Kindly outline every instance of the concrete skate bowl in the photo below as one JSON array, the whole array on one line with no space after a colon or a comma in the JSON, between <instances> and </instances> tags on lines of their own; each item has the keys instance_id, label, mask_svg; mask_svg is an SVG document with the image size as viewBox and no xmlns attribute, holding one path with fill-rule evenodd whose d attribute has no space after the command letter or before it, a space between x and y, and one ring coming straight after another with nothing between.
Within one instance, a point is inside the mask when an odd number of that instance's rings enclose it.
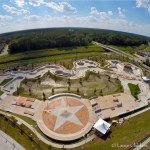
<instances>
[{"instance_id":1,"label":"concrete skate bowl","mask_svg":"<svg viewBox=\"0 0 150 150\"><path fill-rule=\"evenodd\" d=\"M84 62L82 61L80 61L76 63L80 66L83 66L84 64Z\"/></svg>"},{"instance_id":2,"label":"concrete skate bowl","mask_svg":"<svg viewBox=\"0 0 150 150\"><path fill-rule=\"evenodd\" d=\"M133 69L131 64L123 64L124 68L123 69L125 72L133 74Z\"/></svg>"},{"instance_id":3,"label":"concrete skate bowl","mask_svg":"<svg viewBox=\"0 0 150 150\"><path fill-rule=\"evenodd\" d=\"M92 111L91 105L90 105L89 101L84 99L84 100L77 96L69 94L61 94L63 95L58 94L58 95L52 97L45 105L42 112L42 119L37 122L38 126L44 134L54 140L67 142L68 141L74 141L81 138L91 130L95 121L93 116L94 114Z\"/></svg>"},{"instance_id":4,"label":"concrete skate bowl","mask_svg":"<svg viewBox=\"0 0 150 150\"><path fill-rule=\"evenodd\" d=\"M73 75L71 73L65 72L61 70L57 70L56 72L55 70L55 75L66 77L71 77Z\"/></svg>"}]
</instances>

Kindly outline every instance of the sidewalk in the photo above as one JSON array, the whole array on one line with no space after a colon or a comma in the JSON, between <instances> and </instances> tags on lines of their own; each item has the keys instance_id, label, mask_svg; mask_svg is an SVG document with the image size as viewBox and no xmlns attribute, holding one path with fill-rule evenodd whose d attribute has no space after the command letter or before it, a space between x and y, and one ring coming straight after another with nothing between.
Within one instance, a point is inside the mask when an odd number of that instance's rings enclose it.
<instances>
[{"instance_id":1,"label":"sidewalk","mask_svg":"<svg viewBox=\"0 0 150 150\"><path fill-rule=\"evenodd\" d=\"M14 140L6 134L0 130L0 150L26 150Z\"/></svg>"},{"instance_id":2,"label":"sidewalk","mask_svg":"<svg viewBox=\"0 0 150 150\"><path fill-rule=\"evenodd\" d=\"M132 150L140 150L145 147L145 148L149 149L147 148L150 148L150 147L147 146L147 145L150 141L150 136L148 139L141 143L139 143L141 144Z\"/></svg>"}]
</instances>

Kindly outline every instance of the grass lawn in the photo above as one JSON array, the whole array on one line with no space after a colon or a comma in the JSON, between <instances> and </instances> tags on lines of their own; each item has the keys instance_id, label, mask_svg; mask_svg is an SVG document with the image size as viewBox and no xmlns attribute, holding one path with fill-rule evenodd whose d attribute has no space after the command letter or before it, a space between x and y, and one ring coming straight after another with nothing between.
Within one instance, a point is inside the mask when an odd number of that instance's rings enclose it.
<instances>
[{"instance_id":1,"label":"grass lawn","mask_svg":"<svg viewBox=\"0 0 150 150\"><path fill-rule=\"evenodd\" d=\"M142 139L148 134L150 134L150 120L149 122L150 111L147 111L135 117L131 118L123 123L122 125L119 125L115 127L112 127L111 132L112 130L112 132L108 138L104 140L98 138L93 141L86 144L84 149L89 150L122 150L127 148L119 147L112 147L112 144L125 145L132 144L137 141ZM80 148L75 148L72 150L77 150Z\"/></svg>"},{"instance_id":2,"label":"grass lawn","mask_svg":"<svg viewBox=\"0 0 150 150\"><path fill-rule=\"evenodd\" d=\"M138 95L140 92L140 88L139 87L137 83L137 85L130 83L128 83L128 86L133 97L138 100Z\"/></svg>"},{"instance_id":3,"label":"grass lawn","mask_svg":"<svg viewBox=\"0 0 150 150\"><path fill-rule=\"evenodd\" d=\"M133 55L134 54L139 51L150 51L150 43L147 45L145 45L143 44L139 46L117 46L111 45L112 47L117 48L125 52Z\"/></svg>"},{"instance_id":4,"label":"grass lawn","mask_svg":"<svg viewBox=\"0 0 150 150\"><path fill-rule=\"evenodd\" d=\"M1 87L2 86L6 84L14 78L9 78L4 80L0 83Z\"/></svg>"},{"instance_id":5,"label":"grass lawn","mask_svg":"<svg viewBox=\"0 0 150 150\"><path fill-rule=\"evenodd\" d=\"M0 90L0 97L3 93L4 92Z\"/></svg>"},{"instance_id":6,"label":"grass lawn","mask_svg":"<svg viewBox=\"0 0 150 150\"><path fill-rule=\"evenodd\" d=\"M13 124L9 119L4 119L6 118L2 116L4 115L0 115L0 129L10 136L23 146L26 150L32 150L30 149L39 150L49 150L51 146L48 145L39 140L33 132L26 127L27 126L21 125L21 126ZM56 148L51 148L52 150L56 150Z\"/></svg>"},{"instance_id":7,"label":"grass lawn","mask_svg":"<svg viewBox=\"0 0 150 150\"><path fill-rule=\"evenodd\" d=\"M98 46L94 45L90 45L86 47L80 46L82 47L74 47L64 48L46 49L33 51L21 53L7 55L5 56L0 56L0 66L2 67L8 65L6 66L12 65L11 63L15 64L18 63L18 64L21 63L26 64L27 62L32 63L51 61L56 59L57 60L62 60L60 59L66 56L66 58L72 57L70 58L80 57L84 55L88 54L88 56L90 56L90 52L92 56L94 52L95 53L105 52L104 49Z\"/></svg>"}]
</instances>

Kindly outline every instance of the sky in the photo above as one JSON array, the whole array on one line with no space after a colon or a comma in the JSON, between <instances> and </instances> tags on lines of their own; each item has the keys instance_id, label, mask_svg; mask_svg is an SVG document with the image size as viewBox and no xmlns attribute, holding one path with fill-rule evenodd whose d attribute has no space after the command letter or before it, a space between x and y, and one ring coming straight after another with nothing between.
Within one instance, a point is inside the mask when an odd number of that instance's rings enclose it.
<instances>
[{"instance_id":1,"label":"sky","mask_svg":"<svg viewBox=\"0 0 150 150\"><path fill-rule=\"evenodd\" d=\"M85 27L94 28L107 29L127 32L145 35L150 37L150 0L0 0L0 33L29 29L39 28L62 27Z\"/></svg>"}]
</instances>

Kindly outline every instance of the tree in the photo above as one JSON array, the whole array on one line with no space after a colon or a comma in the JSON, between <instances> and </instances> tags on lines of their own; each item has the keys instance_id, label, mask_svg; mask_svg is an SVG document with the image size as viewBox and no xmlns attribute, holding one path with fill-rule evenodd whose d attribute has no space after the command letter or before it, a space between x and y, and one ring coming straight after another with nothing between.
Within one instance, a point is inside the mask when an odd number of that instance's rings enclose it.
<instances>
[{"instance_id":1,"label":"tree","mask_svg":"<svg viewBox=\"0 0 150 150\"><path fill-rule=\"evenodd\" d=\"M31 134L29 134L29 138L32 142L33 140L33 135Z\"/></svg>"},{"instance_id":2,"label":"tree","mask_svg":"<svg viewBox=\"0 0 150 150\"><path fill-rule=\"evenodd\" d=\"M30 87L29 90L29 95L33 94L32 93Z\"/></svg>"},{"instance_id":3,"label":"tree","mask_svg":"<svg viewBox=\"0 0 150 150\"><path fill-rule=\"evenodd\" d=\"M38 77L38 84L41 84L41 79L42 78Z\"/></svg>"},{"instance_id":4,"label":"tree","mask_svg":"<svg viewBox=\"0 0 150 150\"><path fill-rule=\"evenodd\" d=\"M17 87L17 95L21 94L20 93L20 89L21 88Z\"/></svg>"},{"instance_id":5,"label":"tree","mask_svg":"<svg viewBox=\"0 0 150 150\"><path fill-rule=\"evenodd\" d=\"M111 79L109 75L108 78L109 83L111 80L109 79Z\"/></svg>"},{"instance_id":6,"label":"tree","mask_svg":"<svg viewBox=\"0 0 150 150\"><path fill-rule=\"evenodd\" d=\"M51 90L52 95L54 95L55 92L53 87Z\"/></svg>"},{"instance_id":7,"label":"tree","mask_svg":"<svg viewBox=\"0 0 150 150\"><path fill-rule=\"evenodd\" d=\"M43 100L45 101L46 100L46 96L44 92L43 93Z\"/></svg>"},{"instance_id":8,"label":"tree","mask_svg":"<svg viewBox=\"0 0 150 150\"><path fill-rule=\"evenodd\" d=\"M68 92L70 92L70 86L68 86Z\"/></svg>"},{"instance_id":9,"label":"tree","mask_svg":"<svg viewBox=\"0 0 150 150\"><path fill-rule=\"evenodd\" d=\"M81 77L79 80L79 82L81 85L82 86L83 86L83 82Z\"/></svg>"},{"instance_id":10,"label":"tree","mask_svg":"<svg viewBox=\"0 0 150 150\"><path fill-rule=\"evenodd\" d=\"M24 132L23 124L22 124L19 126L20 132L22 135Z\"/></svg>"},{"instance_id":11,"label":"tree","mask_svg":"<svg viewBox=\"0 0 150 150\"><path fill-rule=\"evenodd\" d=\"M97 90L95 87L94 92L95 95L97 91Z\"/></svg>"},{"instance_id":12,"label":"tree","mask_svg":"<svg viewBox=\"0 0 150 150\"><path fill-rule=\"evenodd\" d=\"M102 88L99 93L100 96L103 96L103 93Z\"/></svg>"},{"instance_id":13,"label":"tree","mask_svg":"<svg viewBox=\"0 0 150 150\"><path fill-rule=\"evenodd\" d=\"M148 66L150 66L150 61L147 57L145 64Z\"/></svg>"},{"instance_id":14,"label":"tree","mask_svg":"<svg viewBox=\"0 0 150 150\"><path fill-rule=\"evenodd\" d=\"M77 93L79 96L80 92L79 88L77 88L77 89Z\"/></svg>"},{"instance_id":15,"label":"tree","mask_svg":"<svg viewBox=\"0 0 150 150\"><path fill-rule=\"evenodd\" d=\"M17 123L17 121L14 116L11 116L10 119L14 127Z\"/></svg>"},{"instance_id":16,"label":"tree","mask_svg":"<svg viewBox=\"0 0 150 150\"><path fill-rule=\"evenodd\" d=\"M71 85L71 81L69 77L67 82L70 87Z\"/></svg>"},{"instance_id":17,"label":"tree","mask_svg":"<svg viewBox=\"0 0 150 150\"><path fill-rule=\"evenodd\" d=\"M26 77L25 77L24 82L26 85L28 81Z\"/></svg>"}]
</instances>

